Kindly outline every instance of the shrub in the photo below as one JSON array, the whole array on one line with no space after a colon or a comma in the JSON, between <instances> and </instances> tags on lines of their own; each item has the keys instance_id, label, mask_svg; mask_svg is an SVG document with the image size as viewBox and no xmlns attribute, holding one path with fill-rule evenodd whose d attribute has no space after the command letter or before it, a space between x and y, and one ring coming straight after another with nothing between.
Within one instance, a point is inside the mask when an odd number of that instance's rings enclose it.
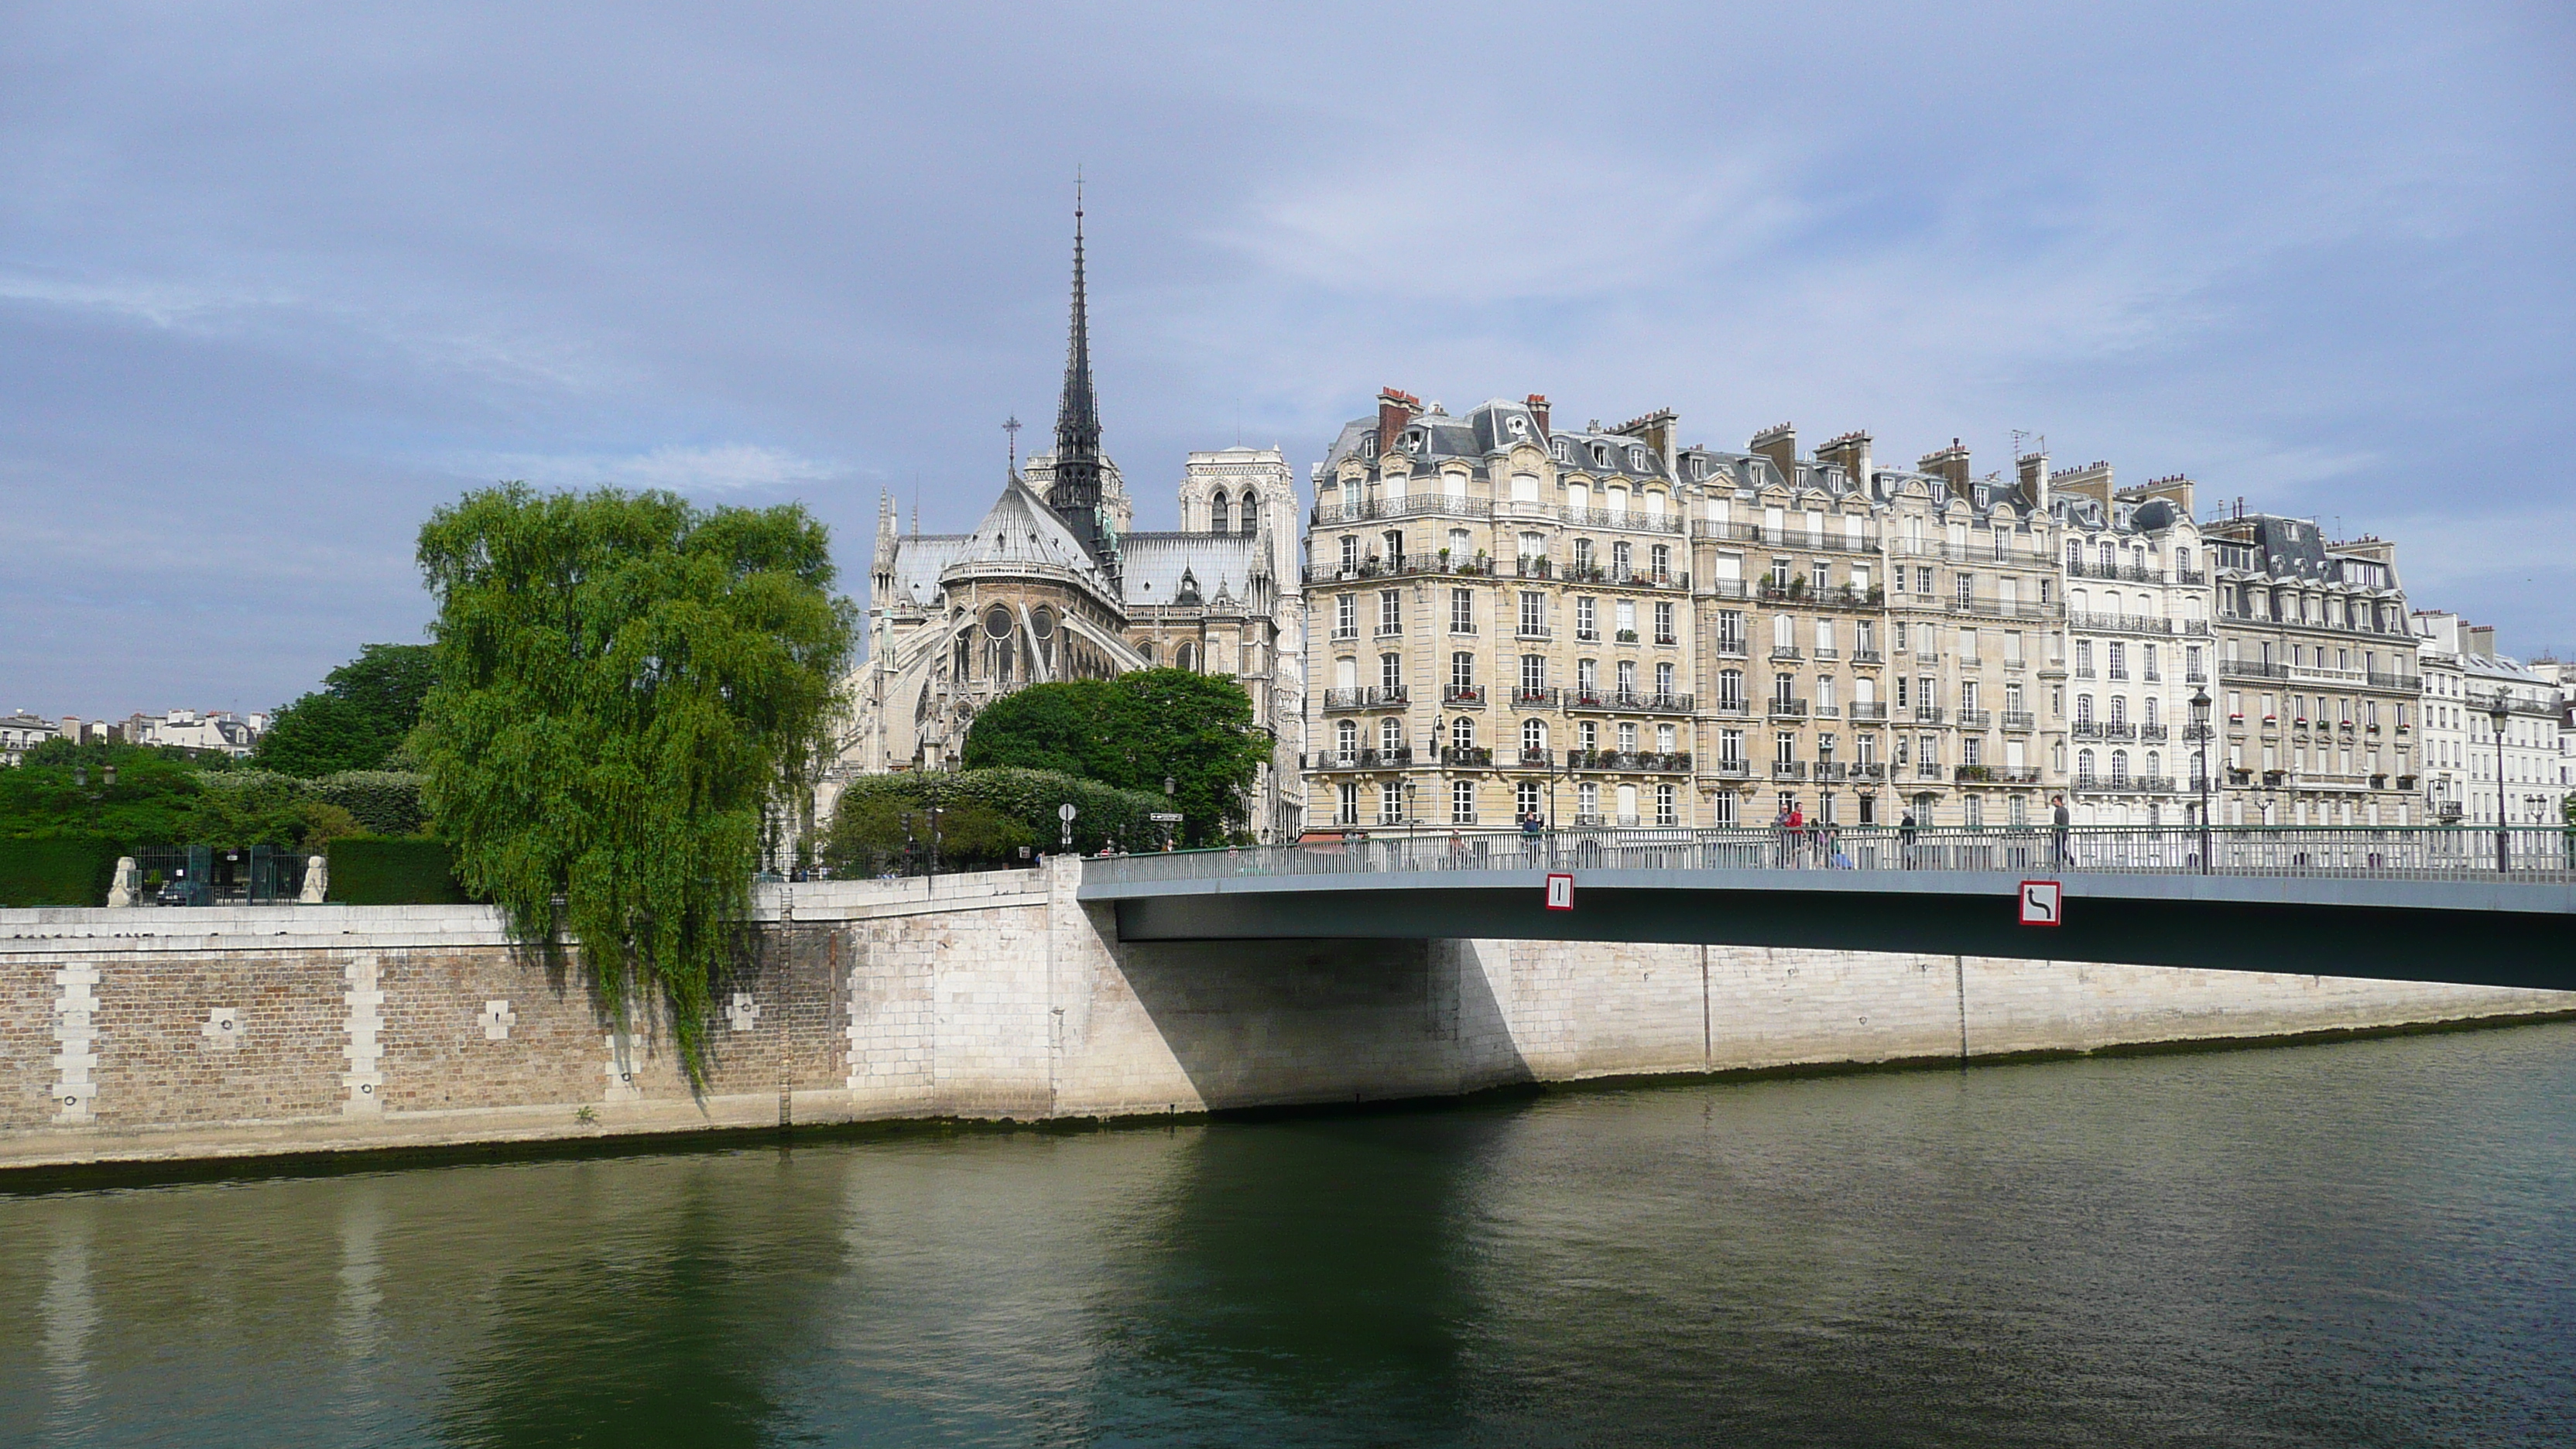
<instances>
[{"instance_id":1,"label":"shrub","mask_svg":"<svg viewBox=\"0 0 2576 1449\"><path fill-rule=\"evenodd\" d=\"M334 903L365 905L466 904L471 899L457 878L451 849L444 841L418 837L349 836L329 841L323 850L329 865L327 898Z\"/></svg>"},{"instance_id":2,"label":"shrub","mask_svg":"<svg viewBox=\"0 0 2576 1449\"><path fill-rule=\"evenodd\" d=\"M421 798L421 777L415 772L383 770L349 770L320 776L306 783L305 791L310 798L346 811L371 834L390 836L421 834L428 815Z\"/></svg>"},{"instance_id":3,"label":"shrub","mask_svg":"<svg viewBox=\"0 0 2576 1449\"><path fill-rule=\"evenodd\" d=\"M863 777L849 784L836 806L825 859L837 875L868 875L895 863L902 846L901 814L932 808L963 813L943 818L942 836L954 841L987 829L981 817L985 811L1021 832L1004 843L1006 856L1014 859L1019 843L1053 850L1060 838L1059 807L1070 802L1078 810L1073 830L1074 848L1087 854L1112 841L1139 850L1159 846L1164 828L1148 818L1167 807L1161 796L1124 790L1055 771L998 767L952 773L920 772ZM952 846L943 843L942 866L962 863ZM926 840L926 828L916 821L915 833Z\"/></svg>"},{"instance_id":4,"label":"shrub","mask_svg":"<svg viewBox=\"0 0 2576 1449\"><path fill-rule=\"evenodd\" d=\"M56 837L41 839L0 839L0 907L72 906L93 907L104 905L123 846L117 841L95 837Z\"/></svg>"}]
</instances>

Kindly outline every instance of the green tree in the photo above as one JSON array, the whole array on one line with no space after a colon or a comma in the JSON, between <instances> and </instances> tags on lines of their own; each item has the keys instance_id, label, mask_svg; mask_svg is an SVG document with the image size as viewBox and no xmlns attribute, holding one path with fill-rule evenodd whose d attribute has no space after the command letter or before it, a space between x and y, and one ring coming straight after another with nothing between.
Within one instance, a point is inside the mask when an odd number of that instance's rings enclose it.
<instances>
[{"instance_id":1,"label":"green tree","mask_svg":"<svg viewBox=\"0 0 2576 1449\"><path fill-rule=\"evenodd\" d=\"M828 740L854 631L853 606L829 593L834 576L825 529L798 507L700 509L668 492L539 495L518 483L470 493L423 525L417 556L439 611L432 629L438 671L412 741L437 831L453 844L464 884L502 907L514 937L546 949L568 934L605 998L622 1014L640 982L657 982L670 1004L684 1059L696 1076L711 977L749 903L765 810L797 803Z\"/></svg>"},{"instance_id":2,"label":"green tree","mask_svg":"<svg viewBox=\"0 0 2576 1449\"><path fill-rule=\"evenodd\" d=\"M306 694L280 711L260 741L253 758L260 767L308 777L350 770L386 769L419 719L422 703L435 676L434 652L428 645L364 644L360 656L326 675L323 690Z\"/></svg>"},{"instance_id":3,"label":"green tree","mask_svg":"<svg viewBox=\"0 0 2576 1449\"><path fill-rule=\"evenodd\" d=\"M1188 845L1218 844L1247 823L1250 796L1271 747L1268 735L1254 727L1251 700L1232 678L1158 668L1111 678L1035 685L1003 697L977 715L966 739L963 762L969 770L1001 766L1063 771L1117 787L1159 796L1168 778L1172 808L1185 817L1181 838Z\"/></svg>"},{"instance_id":4,"label":"green tree","mask_svg":"<svg viewBox=\"0 0 2576 1449\"><path fill-rule=\"evenodd\" d=\"M76 836L102 837L133 846L189 843L201 786L201 772L179 752L103 744L74 745L57 739L31 752L18 768L0 770L0 837L49 838ZM113 786L105 781L110 766L118 773Z\"/></svg>"},{"instance_id":5,"label":"green tree","mask_svg":"<svg viewBox=\"0 0 2576 1449\"><path fill-rule=\"evenodd\" d=\"M1068 773L1005 767L951 772L911 772L866 776L849 783L839 797L826 838L824 859L836 875L847 878L906 868L905 816L911 816L912 864L927 867L928 810L941 809L942 869L971 869L1016 862L1019 845L1055 850L1066 829L1058 814L1062 805L1073 804L1072 849L1085 854L1111 844L1139 850L1158 846L1164 831L1149 816L1165 808L1164 796L1118 789Z\"/></svg>"}]
</instances>

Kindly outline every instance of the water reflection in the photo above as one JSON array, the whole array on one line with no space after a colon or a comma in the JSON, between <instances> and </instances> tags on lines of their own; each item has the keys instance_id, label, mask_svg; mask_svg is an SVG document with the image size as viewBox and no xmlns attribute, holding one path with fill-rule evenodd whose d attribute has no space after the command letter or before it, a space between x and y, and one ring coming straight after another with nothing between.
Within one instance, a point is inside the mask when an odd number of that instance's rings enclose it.
<instances>
[{"instance_id":1,"label":"water reflection","mask_svg":"<svg viewBox=\"0 0 2576 1449\"><path fill-rule=\"evenodd\" d=\"M1083 1135L974 1135L0 1199L0 1443L106 1445L1655 1443L1952 1444L2576 1443L2576 1025L2299 1050L1617 1093L1418 1113Z\"/></svg>"}]
</instances>

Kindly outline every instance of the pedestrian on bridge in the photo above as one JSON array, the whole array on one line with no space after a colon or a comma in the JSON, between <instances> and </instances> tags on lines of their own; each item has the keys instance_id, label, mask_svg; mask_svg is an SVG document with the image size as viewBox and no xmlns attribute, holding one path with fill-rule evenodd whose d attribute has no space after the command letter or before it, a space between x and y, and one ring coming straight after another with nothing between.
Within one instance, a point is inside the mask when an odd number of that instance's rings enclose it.
<instances>
[{"instance_id":1,"label":"pedestrian on bridge","mask_svg":"<svg viewBox=\"0 0 2576 1449\"><path fill-rule=\"evenodd\" d=\"M1913 808L1909 805L1903 812L1899 826L1900 846L1900 855L1903 868L1912 869L1914 864L1915 841L1918 824Z\"/></svg>"},{"instance_id":2,"label":"pedestrian on bridge","mask_svg":"<svg viewBox=\"0 0 2576 1449\"><path fill-rule=\"evenodd\" d=\"M2056 868L2064 869L2069 863L2068 847L2071 816L2063 796L2059 795L2052 798L2053 854Z\"/></svg>"}]
</instances>

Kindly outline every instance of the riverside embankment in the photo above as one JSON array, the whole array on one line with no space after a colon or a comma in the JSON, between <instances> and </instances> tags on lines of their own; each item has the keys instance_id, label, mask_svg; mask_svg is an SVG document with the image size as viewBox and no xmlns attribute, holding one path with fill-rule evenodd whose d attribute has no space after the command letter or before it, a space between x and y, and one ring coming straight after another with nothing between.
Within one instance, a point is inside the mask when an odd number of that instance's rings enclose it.
<instances>
[{"instance_id":1,"label":"riverside embankment","mask_svg":"<svg viewBox=\"0 0 2576 1449\"><path fill-rule=\"evenodd\" d=\"M1081 862L1066 859L1029 872L771 887L731 975L717 983L704 1089L692 1092L658 1012L640 1003L621 1015L558 964L512 949L494 912L474 907L335 907L4 911L0 928L0 1168L379 1149L911 1118L1090 1118L1456 1095L1491 1088L1615 1077L1995 1059L2171 1043L2259 1040L2561 1014L2576 1009L2571 994L2090 963L1719 947L1452 940L1422 942L1122 943L1107 910L1076 901Z\"/></svg>"}]
</instances>

